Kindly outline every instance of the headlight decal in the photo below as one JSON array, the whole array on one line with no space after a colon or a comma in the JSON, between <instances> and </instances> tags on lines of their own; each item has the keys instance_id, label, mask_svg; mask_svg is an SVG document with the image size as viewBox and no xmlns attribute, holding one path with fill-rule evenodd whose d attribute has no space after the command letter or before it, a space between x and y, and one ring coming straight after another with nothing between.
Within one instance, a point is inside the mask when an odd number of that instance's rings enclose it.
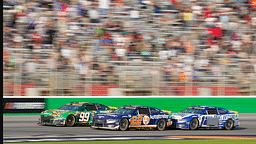
<instances>
[{"instance_id":1,"label":"headlight decal","mask_svg":"<svg viewBox=\"0 0 256 144\"><path fill-rule=\"evenodd\" d=\"M106 120L106 123L115 123L119 120L115 119L110 119Z\"/></svg>"},{"instance_id":2,"label":"headlight decal","mask_svg":"<svg viewBox=\"0 0 256 144\"><path fill-rule=\"evenodd\" d=\"M185 123L189 120L183 119L179 119L178 118L177 123Z\"/></svg>"}]
</instances>

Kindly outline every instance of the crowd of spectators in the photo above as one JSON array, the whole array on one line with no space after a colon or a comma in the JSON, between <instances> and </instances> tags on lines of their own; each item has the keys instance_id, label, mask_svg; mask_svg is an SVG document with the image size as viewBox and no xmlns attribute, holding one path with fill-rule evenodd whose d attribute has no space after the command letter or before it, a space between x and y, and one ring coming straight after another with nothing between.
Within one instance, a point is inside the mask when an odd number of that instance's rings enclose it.
<instances>
[{"instance_id":1,"label":"crowd of spectators","mask_svg":"<svg viewBox=\"0 0 256 144\"><path fill-rule=\"evenodd\" d=\"M11 73L18 72L21 77L21 83L28 83L37 84L38 70L44 65L47 72L71 72L80 74L84 78L92 77L96 75L100 77L94 80L116 79L114 67L120 65L119 61L144 61L153 62L157 61L164 62L161 69L164 74L163 80L171 82L181 81L185 82L190 81L194 82L199 81L200 74L217 77L224 75L222 64L225 63L237 65L238 66L227 70L233 73L242 82L249 82L251 77L256 77L256 0L250 0L137 0L3 0L3 67L4 79L7 79ZM213 82L217 79L213 79L208 82Z\"/></svg>"}]
</instances>

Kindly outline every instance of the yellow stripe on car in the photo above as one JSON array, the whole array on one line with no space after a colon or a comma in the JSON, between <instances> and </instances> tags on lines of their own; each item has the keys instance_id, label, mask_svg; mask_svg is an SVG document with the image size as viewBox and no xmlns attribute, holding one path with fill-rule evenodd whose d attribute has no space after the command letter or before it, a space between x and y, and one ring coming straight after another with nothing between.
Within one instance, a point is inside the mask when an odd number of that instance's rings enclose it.
<instances>
[{"instance_id":1,"label":"yellow stripe on car","mask_svg":"<svg viewBox=\"0 0 256 144\"><path fill-rule=\"evenodd\" d=\"M165 113L171 114L171 111L166 110L162 110L163 112L167 112Z\"/></svg>"},{"instance_id":2,"label":"yellow stripe on car","mask_svg":"<svg viewBox=\"0 0 256 144\"><path fill-rule=\"evenodd\" d=\"M230 113L238 114L238 111L233 111L229 110Z\"/></svg>"},{"instance_id":3,"label":"yellow stripe on car","mask_svg":"<svg viewBox=\"0 0 256 144\"><path fill-rule=\"evenodd\" d=\"M109 106L110 109L118 109L118 107L113 107Z\"/></svg>"}]
</instances>

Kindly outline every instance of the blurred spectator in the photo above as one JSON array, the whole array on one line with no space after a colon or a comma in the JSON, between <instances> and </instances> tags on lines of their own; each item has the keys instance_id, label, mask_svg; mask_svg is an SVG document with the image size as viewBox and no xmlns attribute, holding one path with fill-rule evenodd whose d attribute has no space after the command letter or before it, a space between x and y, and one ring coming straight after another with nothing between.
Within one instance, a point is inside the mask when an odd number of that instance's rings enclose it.
<instances>
[{"instance_id":1,"label":"blurred spectator","mask_svg":"<svg viewBox=\"0 0 256 144\"><path fill-rule=\"evenodd\" d=\"M102 14L107 14L108 12L110 1L108 0L99 0L99 8L102 10L100 10Z\"/></svg>"},{"instance_id":2,"label":"blurred spectator","mask_svg":"<svg viewBox=\"0 0 256 144\"><path fill-rule=\"evenodd\" d=\"M96 8L92 8L94 9L90 9L88 12L91 24L92 23L99 23L100 22L98 10L97 12Z\"/></svg>"},{"instance_id":3,"label":"blurred spectator","mask_svg":"<svg viewBox=\"0 0 256 144\"><path fill-rule=\"evenodd\" d=\"M63 73L68 72L79 76L78 80L92 78L105 83L114 82L119 72L114 69L118 66L133 65L132 62L137 61L148 63L160 68L157 62L161 63L163 74L164 72L163 80L172 85L194 82L199 86L201 81L211 85L209 82L217 82L216 77L221 76L225 77L226 81L235 79L234 72L239 73L240 81L249 81L249 77L255 74L255 61L256 57L255 42L256 17L255 15L254 0L218 0L214 1L198 0L172 0L156 1L140 0L136 1L124 0L65 0L17 1L7 0L3 2L3 61L4 75L12 75L14 72L22 74L22 80L28 78L29 82L39 86L36 82L36 74L44 71L51 72L59 72ZM4 81L9 84L7 79L11 79L11 76L5 76ZM226 83L235 85L235 82L228 82ZM41 74L46 77L47 74ZM204 78L206 76L211 78Z\"/></svg>"}]
</instances>

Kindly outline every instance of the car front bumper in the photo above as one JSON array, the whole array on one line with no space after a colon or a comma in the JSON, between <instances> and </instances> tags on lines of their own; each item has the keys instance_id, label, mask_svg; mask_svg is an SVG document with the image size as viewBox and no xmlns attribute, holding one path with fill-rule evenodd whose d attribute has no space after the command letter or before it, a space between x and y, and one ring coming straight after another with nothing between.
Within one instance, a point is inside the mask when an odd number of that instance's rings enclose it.
<instances>
[{"instance_id":1,"label":"car front bumper","mask_svg":"<svg viewBox=\"0 0 256 144\"><path fill-rule=\"evenodd\" d=\"M92 123L91 127L94 128L105 129L114 130L118 130L119 129L119 125L117 125L114 123L106 124L108 123Z\"/></svg>"},{"instance_id":2,"label":"car front bumper","mask_svg":"<svg viewBox=\"0 0 256 144\"><path fill-rule=\"evenodd\" d=\"M189 122L186 121L182 122L178 122L178 120L174 119L172 119L172 123L171 128L175 128L184 129L188 129L189 127Z\"/></svg>"},{"instance_id":3,"label":"car front bumper","mask_svg":"<svg viewBox=\"0 0 256 144\"><path fill-rule=\"evenodd\" d=\"M240 123L239 119L235 119L234 121L234 125L235 127L240 125Z\"/></svg>"},{"instance_id":4,"label":"car front bumper","mask_svg":"<svg viewBox=\"0 0 256 144\"><path fill-rule=\"evenodd\" d=\"M66 119L62 118L39 118L39 122L36 124L41 125L52 125L61 126L65 126L65 123Z\"/></svg>"}]
</instances>

